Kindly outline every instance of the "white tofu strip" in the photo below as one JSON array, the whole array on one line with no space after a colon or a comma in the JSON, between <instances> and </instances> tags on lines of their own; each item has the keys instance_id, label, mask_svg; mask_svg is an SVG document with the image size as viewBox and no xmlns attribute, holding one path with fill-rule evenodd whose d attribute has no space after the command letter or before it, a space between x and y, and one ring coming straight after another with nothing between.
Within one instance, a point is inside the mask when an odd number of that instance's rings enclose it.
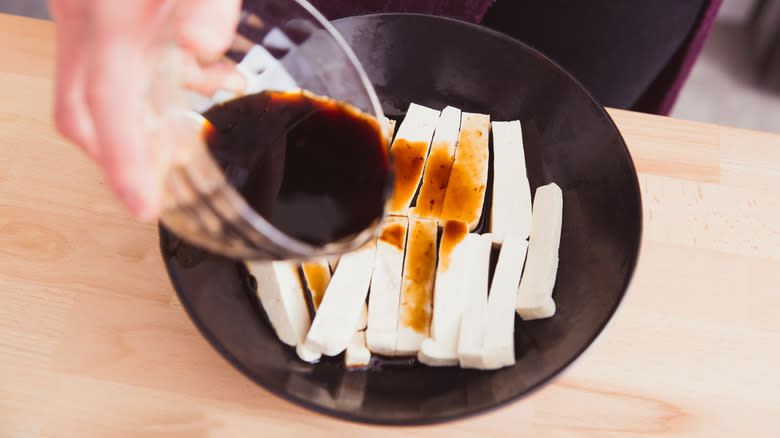
<instances>
[{"instance_id":1,"label":"white tofu strip","mask_svg":"<svg viewBox=\"0 0 780 438\"><path fill-rule=\"evenodd\" d=\"M435 220L411 217L409 221L409 226L401 290L396 347L396 354L401 356L416 355L424 339L429 336L437 255L437 234L438 228Z\"/></svg>"},{"instance_id":2,"label":"white tofu strip","mask_svg":"<svg viewBox=\"0 0 780 438\"><path fill-rule=\"evenodd\" d=\"M376 250L376 246L373 242L360 249L342 256L338 267L331 280L306 337L305 346L308 350L331 356L337 355L345 349L354 333L360 317L361 310L365 302L372 274Z\"/></svg>"},{"instance_id":3,"label":"white tofu strip","mask_svg":"<svg viewBox=\"0 0 780 438\"><path fill-rule=\"evenodd\" d=\"M439 117L428 157L426 163L421 186L416 203L414 214L421 217L440 219L444 198L455 156L457 142L460 129L461 111L448 105L441 113Z\"/></svg>"},{"instance_id":4,"label":"white tofu strip","mask_svg":"<svg viewBox=\"0 0 780 438\"><path fill-rule=\"evenodd\" d=\"M359 318L356 326L356 330L360 331L361 330L365 330L367 326L368 314L367 308L367 304L364 302L361 308Z\"/></svg>"},{"instance_id":5,"label":"white tofu strip","mask_svg":"<svg viewBox=\"0 0 780 438\"><path fill-rule=\"evenodd\" d=\"M377 242L377 253L374 271L371 282L371 287L368 299L368 319L366 333L366 337L368 348L375 353L390 356L395 355L401 287L403 271L403 264L408 224L408 218L390 216L384 225Z\"/></svg>"},{"instance_id":6,"label":"white tofu strip","mask_svg":"<svg viewBox=\"0 0 780 438\"><path fill-rule=\"evenodd\" d=\"M297 263L282 261L275 261L273 262L246 262L247 269L257 282L257 294L274 330L281 341L289 346L295 346L303 342L310 327L311 320L305 298L303 286L298 275Z\"/></svg>"},{"instance_id":7,"label":"white tofu strip","mask_svg":"<svg viewBox=\"0 0 780 438\"><path fill-rule=\"evenodd\" d=\"M302 343L296 346L296 353L302 361L310 363L314 363L318 362L321 358L321 354L318 352L310 350Z\"/></svg>"},{"instance_id":8,"label":"white tofu strip","mask_svg":"<svg viewBox=\"0 0 780 438\"><path fill-rule=\"evenodd\" d=\"M466 368L483 368L482 352L484 335L487 322L487 303L489 270L492 239L490 235L479 235L470 253L469 272L464 280L465 286L465 293L464 304L458 339L458 357L460 366Z\"/></svg>"},{"instance_id":9,"label":"white tofu strip","mask_svg":"<svg viewBox=\"0 0 780 438\"><path fill-rule=\"evenodd\" d=\"M302 263L302 269L307 286L311 293L311 296L315 311L317 310L324 296L327 287L331 279L331 273L327 259L323 258L309 261Z\"/></svg>"},{"instance_id":10,"label":"white tofu strip","mask_svg":"<svg viewBox=\"0 0 780 438\"><path fill-rule=\"evenodd\" d=\"M325 293L327 287L332 277L328 262L325 258L319 260L311 261L302 263L302 269L304 273L304 277L306 281L312 296L312 301L316 313ZM367 320L367 306L364 302L356 328L356 330L362 330L366 328Z\"/></svg>"},{"instance_id":11,"label":"white tofu strip","mask_svg":"<svg viewBox=\"0 0 780 438\"><path fill-rule=\"evenodd\" d=\"M531 229L531 219L532 213L531 192L527 175L521 123L516 120L508 122L492 122L493 146L493 186L490 230L495 242L501 243L509 232L515 232L525 239L529 236Z\"/></svg>"},{"instance_id":12,"label":"white tofu strip","mask_svg":"<svg viewBox=\"0 0 780 438\"><path fill-rule=\"evenodd\" d=\"M449 366L458 364L457 347L466 285L465 280L471 261L471 252L474 248L474 244L478 239L477 235L468 234L467 224L461 222L449 221L444 224L442 237L440 243L435 283L433 312L431 326L431 336L423 341L417 358L423 363L432 366Z\"/></svg>"},{"instance_id":13,"label":"white tofu strip","mask_svg":"<svg viewBox=\"0 0 780 438\"><path fill-rule=\"evenodd\" d=\"M533 204L532 227L530 235L528 252L525 269L518 289L516 301L516 311L525 320L551 317L555 312L555 304L552 298L552 294L557 275L558 261L558 254L561 234L563 201L561 189L554 183L537 188Z\"/></svg>"},{"instance_id":14,"label":"white tofu strip","mask_svg":"<svg viewBox=\"0 0 780 438\"><path fill-rule=\"evenodd\" d=\"M396 124L395 120L384 117L383 124L388 142L388 146L392 142L395 132Z\"/></svg>"},{"instance_id":15,"label":"white tofu strip","mask_svg":"<svg viewBox=\"0 0 780 438\"><path fill-rule=\"evenodd\" d=\"M394 160L396 169L394 189L390 202L390 213L405 214L409 207L419 185L436 123L440 112L423 106L412 103L409 108L405 117L401 123L390 150Z\"/></svg>"},{"instance_id":16,"label":"white tofu strip","mask_svg":"<svg viewBox=\"0 0 780 438\"><path fill-rule=\"evenodd\" d=\"M484 369L495 369L515 364L514 343L514 332L515 306L518 286L525 261L528 243L519 233L509 233L505 237L502 245L489 292L487 306L487 322L484 335L483 348L482 352Z\"/></svg>"},{"instance_id":17,"label":"white tofu strip","mask_svg":"<svg viewBox=\"0 0 780 438\"><path fill-rule=\"evenodd\" d=\"M489 150L488 145L489 139L490 119L488 115L469 113L463 113L461 119L461 126L458 143L444 198L441 216L441 220L455 220L466 222L469 226L469 231L474 230L479 223L483 207L487 182L489 162Z\"/></svg>"},{"instance_id":18,"label":"white tofu strip","mask_svg":"<svg viewBox=\"0 0 780 438\"><path fill-rule=\"evenodd\" d=\"M349 368L362 368L367 366L370 364L371 356L371 352L366 346L365 331L356 331L352 337L349 344L346 349L345 358L345 366Z\"/></svg>"}]
</instances>

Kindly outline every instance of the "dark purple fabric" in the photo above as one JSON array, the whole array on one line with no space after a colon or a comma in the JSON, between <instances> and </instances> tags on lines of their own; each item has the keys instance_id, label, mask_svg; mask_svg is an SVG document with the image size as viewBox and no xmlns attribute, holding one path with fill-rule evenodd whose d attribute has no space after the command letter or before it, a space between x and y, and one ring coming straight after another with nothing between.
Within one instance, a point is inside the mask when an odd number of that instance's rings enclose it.
<instances>
[{"instance_id":1,"label":"dark purple fabric","mask_svg":"<svg viewBox=\"0 0 780 438\"><path fill-rule=\"evenodd\" d=\"M637 103L632 109L639 111L664 115L669 115L709 35L723 1L724 0L711 0L707 8L705 9L688 39L641 97Z\"/></svg>"},{"instance_id":2,"label":"dark purple fabric","mask_svg":"<svg viewBox=\"0 0 780 438\"><path fill-rule=\"evenodd\" d=\"M481 21L488 8L494 0L310 0L310 2L330 20L347 16L378 12L413 12L452 17L468 21L477 22Z\"/></svg>"},{"instance_id":3,"label":"dark purple fabric","mask_svg":"<svg viewBox=\"0 0 780 438\"><path fill-rule=\"evenodd\" d=\"M708 36L723 0L679 0L688 4L681 6L671 3L617 4L597 2L570 3L566 0L499 0L491 10L495 0L308 0L329 19L375 12L415 12L452 17L488 25L516 37L540 50L574 74L602 105L664 115L669 114Z\"/></svg>"}]
</instances>

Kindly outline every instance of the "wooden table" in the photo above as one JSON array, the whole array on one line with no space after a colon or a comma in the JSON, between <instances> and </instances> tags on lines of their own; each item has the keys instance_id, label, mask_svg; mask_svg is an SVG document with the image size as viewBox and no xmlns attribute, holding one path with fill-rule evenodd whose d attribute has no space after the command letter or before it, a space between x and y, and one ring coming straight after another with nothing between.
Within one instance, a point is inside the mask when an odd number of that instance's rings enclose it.
<instances>
[{"instance_id":1,"label":"wooden table","mask_svg":"<svg viewBox=\"0 0 780 438\"><path fill-rule=\"evenodd\" d=\"M483 437L546 436L554 437L743 436L770 437L780 434L780 182L780 136L615 110L610 111L625 137L639 170L645 209L644 238L639 266L624 305L597 345L563 377L526 400L485 416L441 426L398 430L351 424L314 414L271 395L239 374L207 344L182 310L165 273L158 251L156 227L134 223L109 193L96 166L56 134L51 122L54 30L49 22L0 15L0 238L0 436L126 437L298 436L306 438L358 434L365 436Z\"/></svg>"}]
</instances>

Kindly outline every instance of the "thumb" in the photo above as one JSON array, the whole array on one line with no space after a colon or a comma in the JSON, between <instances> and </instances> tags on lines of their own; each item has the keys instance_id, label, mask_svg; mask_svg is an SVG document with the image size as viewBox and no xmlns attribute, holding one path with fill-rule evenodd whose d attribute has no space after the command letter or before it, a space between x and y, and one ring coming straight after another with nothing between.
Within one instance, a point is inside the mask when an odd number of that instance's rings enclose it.
<instances>
[{"instance_id":1,"label":"thumb","mask_svg":"<svg viewBox=\"0 0 780 438\"><path fill-rule=\"evenodd\" d=\"M239 18L241 0L181 0L177 6L177 39L182 48L189 51L201 60L210 61L215 60L228 49L232 41Z\"/></svg>"}]
</instances>

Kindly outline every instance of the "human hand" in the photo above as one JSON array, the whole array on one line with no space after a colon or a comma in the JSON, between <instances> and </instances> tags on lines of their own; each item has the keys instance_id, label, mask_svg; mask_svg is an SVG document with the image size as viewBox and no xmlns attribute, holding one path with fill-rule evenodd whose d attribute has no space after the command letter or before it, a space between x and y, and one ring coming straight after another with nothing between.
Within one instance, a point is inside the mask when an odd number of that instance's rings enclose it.
<instances>
[{"instance_id":1,"label":"human hand","mask_svg":"<svg viewBox=\"0 0 780 438\"><path fill-rule=\"evenodd\" d=\"M102 167L109 185L136 218L149 222L158 217L162 208L163 177L167 169L166 152L159 148L173 148L172 144L151 145L146 142L144 117L148 98L146 91L151 73L160 64L158 47L168 37L182 50L182 85L212 80L215 74L223 74L225 69L201 67L211 61L216 60L229 46L237 24L241 0L136 0L127 4L104 0L49 0L49 9L57 24L57 50L54 118L57 129L81 148Z\"/></svg>"}]
</instances>

